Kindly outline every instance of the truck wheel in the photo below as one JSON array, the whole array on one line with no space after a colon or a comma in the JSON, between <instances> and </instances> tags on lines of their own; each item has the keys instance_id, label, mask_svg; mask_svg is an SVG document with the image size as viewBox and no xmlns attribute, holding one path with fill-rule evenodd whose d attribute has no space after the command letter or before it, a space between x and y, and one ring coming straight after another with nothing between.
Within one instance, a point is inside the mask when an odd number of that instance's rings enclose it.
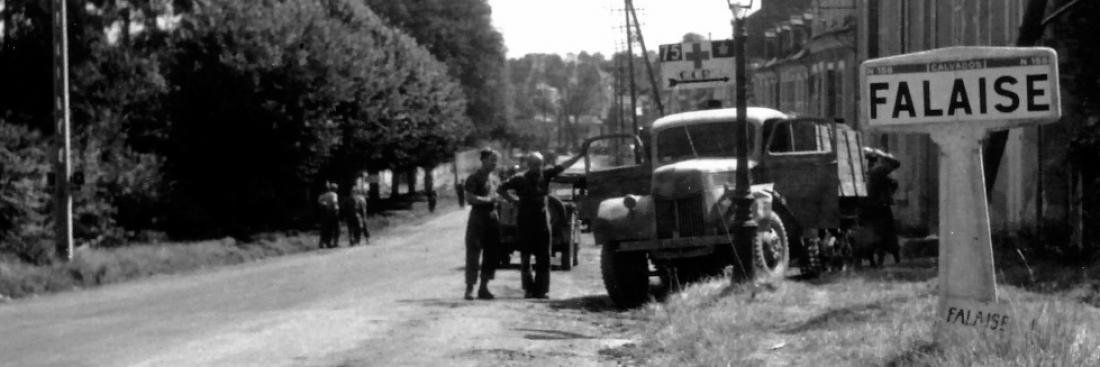
<instances>
[{"instance_id":1,"label":"truck wheel","mask_svg":"<svg viewBox=\"0 0 1100 367\"><path fill-rule=\"evenodd\" d=\"M613 303L622 308L631 308L639 306L647 300L649 291L648 261L645 252L616 252L617 244L613 243L603 244L601 251L601 271L606 290Z\"/></svg>"},{"instance_id":2,"label":"truck wheel","mask_svg":"<svg viewBox=\"0 0 1100 367\"><path fill-rule=\"evenodd\" d=\"M782 277L785 273L788 267L790 252L788 237L782 219L773 211L769 217L759 221L756 233L752 242L752 278L756 280L763 280Z\"/></svg>"}]
</instances>

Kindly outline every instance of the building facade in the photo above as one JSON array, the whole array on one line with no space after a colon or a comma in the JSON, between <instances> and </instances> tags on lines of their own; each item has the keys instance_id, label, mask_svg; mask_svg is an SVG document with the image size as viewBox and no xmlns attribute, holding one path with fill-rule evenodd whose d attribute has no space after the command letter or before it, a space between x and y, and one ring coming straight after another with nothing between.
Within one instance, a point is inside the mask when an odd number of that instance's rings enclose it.
<instances>
[{"instance_id":1,"label":"building facade","mask_svg":"<svg viewBox=\"0 0 1100 367\"><path fill-rule=\"evenodd\" d=\"M840 0L786 1L764 2L762 10L750 17L749 37L765 40L750 51L750 67L753 82L751 104L812 116L843 119L858 130L858 66L864 60L952 46L1014 46L1023 15L1026 0ZM1048 126L1041 132L1036 128L1015 129L1011 133L999 169L990 210L993 230L1014 230L1035 224L1037 218L1065 221L1068 215L1069 189L1061 175L1069 174L1047 167L1064 158L1066 135L1063 128ZM872 134L864 132L864 144L887 149L904 162L895 175L899 182L895 208L896 216L902 227L912 234L933 233L937 229L939 176L938 149L927 136L907 134Z\"/></svg>"}]
</instances>

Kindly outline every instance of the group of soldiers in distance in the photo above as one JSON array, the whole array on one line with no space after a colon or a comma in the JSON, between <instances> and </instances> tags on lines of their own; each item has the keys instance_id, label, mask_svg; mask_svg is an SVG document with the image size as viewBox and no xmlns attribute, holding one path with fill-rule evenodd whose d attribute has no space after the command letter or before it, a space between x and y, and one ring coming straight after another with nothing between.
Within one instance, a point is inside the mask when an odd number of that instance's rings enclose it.
<instances>
[{"instance_id":1,"label":"group of soldiers in distance","mask_svg":"<svg viewBox=\"0 0 1100 367\"><path fill-rule=\"evenodd\" d=\"M466 178L462 188L466 201L471 207L466 236L466 285L464 298L471 301L474 297L473 289L481 275L476 297L480 299L493 299L494 295L488 290L488 282L494 278L495 269L499 261L500 237L499 203L506 201L517 205L517 226L520 255L521 284L525 293L523 298L547 299L550 288L550 262L552 255L551 228L547 207L550 180L578 161L583 155L575 156L561 163L547 166L542 155L536 152L529 154L525 159L526 169L501 182L496 172L500 154L490 149L483 149L479 156L481 165L479 169Z\"/></svg>"},{"instance_id":2,"label":"group of soldiers in distance","mask_svg":"<svg viewBox=\"0 0 1100 367\"><path fill-rule=\"evenodd\" d=\"M337 195L337 184L328 181L325 185L326 191L319 196L318 201L321 219L320 248L337 248L340 235L340 221L343 220L346 224L348 231L348 246L355 246L369 240L370 234L366 221L368 208L366 196L362 189L349 187L345 188L343 195Z\"/></svg>"}]
</instances>

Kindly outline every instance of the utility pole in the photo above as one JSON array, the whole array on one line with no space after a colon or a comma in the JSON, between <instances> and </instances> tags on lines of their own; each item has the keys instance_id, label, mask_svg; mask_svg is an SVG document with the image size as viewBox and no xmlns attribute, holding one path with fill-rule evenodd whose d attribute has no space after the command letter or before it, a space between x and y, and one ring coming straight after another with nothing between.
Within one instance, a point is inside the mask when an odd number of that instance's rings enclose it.
<instances>
[{"instance_id":1,"label":"utility pole","mask_svg":"<svg viewBox=\"0 0 1100 367\"><path fill-rule=\"evenodd\" d=\"M630 97L630 108L629 112L631 117L632 125L632 134L638 132L637 114L636 87L634 78L635 74L634 66L633 43L633 32L630 26L631 17L630 16L630 9L633 9L633 5L632 0L624 0L626 11L623 12L626 19L627 48L628 66L628 74Z\"/></svg>"},{"instance_id":2,"label":"utility pole","mask_svg":"<svg viewBox=\"0 0 1100 367\"><path fill-rule=\"evenodd\" d=\"M642 53L654 98L659 115L664 115L664 110L657 81L653 72L652 64L647 56L649 56L640 27L635 9L630 2L627 10L630 14L633 20L633 25L636 32Z\"/></svg>"},{"instance_id":3,"label":"utility pole","mask_svg":"<svg viewBox=\"0 0 1100 367\"><path fill-rule=\"evenodd\" d=\"M734 2L737 0L727 0L733 17L731 24L733 28L736 96L735 101L737 116L734 138L737 162L735 174L735 187L733 192L734 210L734 220L736 227L734 241L734 253L752 248L751 243L756 231L756 224L752 221L750 212L753 199L750 192L751 178L749 172L748 157L748 129L746 99L746 48L745 43L747 37L743 17L739 18L737 13L743 8L747 9L751 6L743 6ZM755 276L750 270L752 263L748 256L738 256L741 276ZM741 254L750 254L748 250Z\"/></svg>"},{"instance_id":4,"label":"utility pole","mask_svg":"<svg viewBox=\"0 0 1100 367\"><path fill-rule=\"evenodd\" d=\"M53 73L55 136L55 155L51 157L54 161L55 189L54 205L55 209L55 232L57 256L64 261L71 261L73 256L72 215L72 200L70 191L71 159L68 64L67 9L66 0L52 0L53 38Z\"/></svg>"}]
</instances>

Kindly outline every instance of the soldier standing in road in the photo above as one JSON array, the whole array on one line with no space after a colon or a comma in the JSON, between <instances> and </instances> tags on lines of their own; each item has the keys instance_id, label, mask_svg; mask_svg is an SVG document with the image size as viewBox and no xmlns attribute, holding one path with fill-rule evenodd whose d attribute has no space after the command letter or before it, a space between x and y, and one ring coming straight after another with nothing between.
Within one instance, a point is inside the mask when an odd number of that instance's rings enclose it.
<instances>
[{"instance_id":1,"label":"soldier standing in road","mask_svg":"<svg viewBox=\"0 0 1100 367\"><path fill-rule=\"evenodd\" d=\"M325 184L326 191L319 196L318 201L320 208L321 225L320 248L334 248L338 246L339 230L339 208L338 197L336 191L336 184L327 181Z\"/></svg>"},{"instance_id":2,"label":"soldier standing in road","mask_svg":"<svg viewBox=\"0 0 1100 367\"><path fill-rule=\"evenodd\" d=\"M359 190L357 190L352 194L355 201L356 211L359 215L362 240L369 245L370 237L370 233L367 225L368 211L368 202L366 188Z\"/></svg>"},{"instance_id":3,"label":"soldier standing in road","mask_svg":"<svg viewBox=\"0 0 1100 367\"><path fill-rule=\"evenodd\" d=\"M357 188L351 187L346 190L348 195L344 197L343 203L340 207L341 214L346 223L348 230L349 246L355 246L361 243L363 237L365 225L365 217L362 215L365 207L365 200L362 196Z\"/></svg>"},{"instance_id":4,"label":"soldier standing in road","mask_svg":"<svg viewBox=\"0 0 1100 367\"><path fill-rule=\"evenodd\" d=\"M895 222L891 207L893 203L893 195L897 188L897 181L890 177L891 172L900 167L900 162L892 155L881 150L865 147L864 154L868 161L869 169L867 173L867 197L860 214L860 221L863 226L869 226L874 234L874 243L870 246L875 252L874 262L880 266L884 264L885 256L888 253L892 255L896 263L901 262L900 251L895 226Z\"/></svg>"},{"instance_id":5,"label":"soldier standing in road","mask_svg":"<svg viewBox=\"0 0 1100 367\"><path fill-rule=\"evenodd\" d=\"M480 152L481 167L467 178L464 185L465 196L471 206L466 235L465 299L469 300L473 299L473 288L478 279L479 271L481 280L477 295L478 299L494 299L487 287L488 282L494 278L499 242L499 218L496 205L499 199L496 190L500 183L495 171L500 155L491 149L485 149Z\"/></svg>"},{"instance_id":6,"label":"soldier standing in road","mask_svg":"<svg viewBox=\"0 0 1100 367\"><path fill-rule=\"evenodd\" d=\"M527 170L510 178L498 190L504 198L511 202L518 202L517 229L520 243L521 261L521 279L526 298L548 298L550 279L550 260L552 247L549 218L546 207L550 180L580 159L582 155L575 156L559 165L544 168L542 155L536 152L527 157ZM531 255L535 256L534 276L532 279L530 259Z\"/></svg>"}]
</instances>

